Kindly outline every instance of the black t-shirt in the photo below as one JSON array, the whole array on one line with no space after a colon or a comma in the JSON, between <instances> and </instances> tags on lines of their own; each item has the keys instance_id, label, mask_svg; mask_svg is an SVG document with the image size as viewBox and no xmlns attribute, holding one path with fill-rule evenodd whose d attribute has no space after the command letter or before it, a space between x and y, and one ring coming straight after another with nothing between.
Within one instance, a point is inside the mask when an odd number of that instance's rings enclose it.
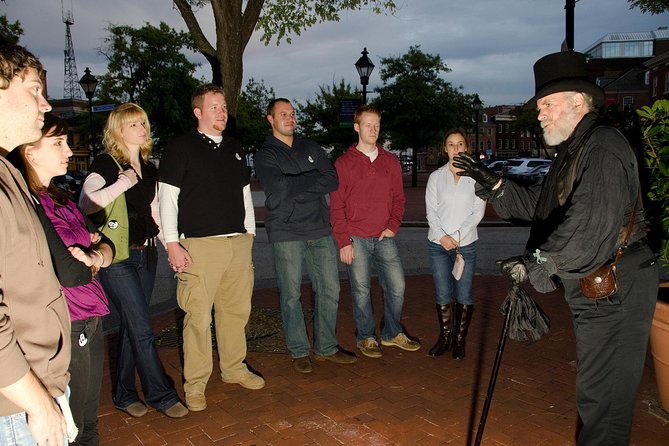
<instances>
[{"instance_id":1,"label":"black t-shirt","mask_svg":"<svg viewBox=\"0 0 669 446\"><path fill-rule=\"evenodd\" d=\"M237 140L225 135L219 144L196 130L170 141L161 158L159 175L161 182L180 188L178 203L178 232L188 237L203 237L234 233L247 233L244 225L245 213L243 194L243 188L249 184L249 173L243 148Z\"/></svg>"},{"instance_id":2,"label":"black t-shirt","mask_svg":"<svg viewBox=\"0 0 669 446\"><path fill-rule=\"evenodd\" d=\"M126 204L128 212L129 228L129 245L141 245L158 234L159 230L151 214L151 204L155 197L157 180L157 169L153 164L140 159L141 171L141 177L137 183L125 192ZM111 155L105 153L97 157L93 162L89 171L97 173L104 178L106 187L116 182L119 174L119 167L114 160ZM97 223L103 211L91 215L92 220ZM131 167L119 161L122 171Z\"/></svg>"}]
</instances>

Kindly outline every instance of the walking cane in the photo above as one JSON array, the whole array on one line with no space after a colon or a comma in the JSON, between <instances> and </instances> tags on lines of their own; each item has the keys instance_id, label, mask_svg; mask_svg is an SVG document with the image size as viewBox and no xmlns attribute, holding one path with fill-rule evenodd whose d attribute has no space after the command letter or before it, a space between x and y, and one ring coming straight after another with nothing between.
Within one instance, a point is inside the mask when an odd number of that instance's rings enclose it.
<instances>
[{"instance_id":1,"label":"walking cane","mask_svg":"<svg viewBox=\"0 0 669 446\"><path fill-rule=\"evenodd\" d=\"M504 325L501 333L482 412L474 444L476 446L480 446L499 370L507 336L515 340L526 340L530 338L536 341L548 332L550 320L540 307L534 302L526 291L517 283L513 283L502 306L505 317Z\"/></svg>"},{"instance_id":2,"label":"walking cane","mask_svg":"<svg viewBox=\"0 0 669 446\"><path fill-rule=\"evenodd\" d=\"M506 306L505 311L506 316L500 337L491 375L481 416L475 439L475 446L480 446L487 417L491 403L494 390L500 366L511 319L511 302L509 300ZM514 287L520 285L513 285Z\"/></svg>"}]
</instances>

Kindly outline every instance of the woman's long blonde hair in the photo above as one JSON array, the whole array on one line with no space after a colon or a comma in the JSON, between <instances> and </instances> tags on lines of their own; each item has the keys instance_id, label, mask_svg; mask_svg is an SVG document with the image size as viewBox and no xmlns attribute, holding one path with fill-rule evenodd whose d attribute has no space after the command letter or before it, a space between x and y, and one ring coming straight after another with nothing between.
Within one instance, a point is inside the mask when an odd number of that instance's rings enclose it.
<instances>
[{"instance_id":1,"label":"woman's long blonde hair","mask_svg":"<svg viewBox=\"0 0 669 446\"><path fill-rule=\"evenodd\" d=\"M122 127L129 122L136 121L142 121L146 123L147 139L140 147L140 155L146 163L152 150L153 142L151 135L150 124L146 113L139 105L132 103L126 103L114 109L109 116L104 129L103 140L103 144L105 151L116 159L121 162L130 163L128 147L124 143L122 135Z\"/></svg>"}]
</instances>

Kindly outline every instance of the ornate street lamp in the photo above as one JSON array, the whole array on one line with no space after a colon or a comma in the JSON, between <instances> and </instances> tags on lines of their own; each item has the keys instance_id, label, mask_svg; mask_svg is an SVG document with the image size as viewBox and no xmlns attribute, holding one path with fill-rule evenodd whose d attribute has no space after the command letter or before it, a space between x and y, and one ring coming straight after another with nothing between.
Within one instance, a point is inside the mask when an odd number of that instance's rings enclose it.
<instances>
[{"instance_id":1,"label":"ornate street lamp","mask_svg":"<svg viewBox=\"0 0 669 446\"><path fill-rule=\"evenodd\" d=\"M482 104L482 102L476 93L472 103L472 107L475 112L475 145L474 158L479 161L479 115Z\"/></svg>"},{"instance_id":2,"label":"ornate street lamp","mask_svg":"<svg viewBox=\"0 0 669 446\"><path fill-rule=\"evenodd\" d=\"M363 89L362 90L363 104L366 104L367 100L366 95L367 95L366 86L368 85L369 77L374 69L374 65L368 57L368 53L365 46L362 52L362 55L355 64L357 70L360 77L360 81L362 85Z\"/></svg>"},{"instance_id":3,"label":"ornate street lamp","mask_svg":"<svg viewBox=\"0 0 669 446\"><path fill-rule=\"evenodd\" d=\"M92 156L95 157L95 153L93 143L93 129L92 106L92 101L95 94L98 83L98 80L91 74L90 70L87 66L84 74L79 81L79 83L86 96L88 100L89 114L89 143Z\"/></svg>"}]
</instances>

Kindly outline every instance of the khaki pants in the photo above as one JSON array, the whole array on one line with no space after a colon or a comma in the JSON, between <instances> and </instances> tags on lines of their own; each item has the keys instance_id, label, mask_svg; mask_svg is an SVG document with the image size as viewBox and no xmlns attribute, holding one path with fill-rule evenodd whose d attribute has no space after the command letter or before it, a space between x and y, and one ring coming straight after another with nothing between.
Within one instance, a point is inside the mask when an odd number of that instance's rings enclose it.
<instances>
[{"instance_id":1,"label":"khaki pants","mask_svg":"<svg viewBox=\"0 0 669 446\"><path fill-rule=\"evenodd\" d=\"M243 234L237 236L219 237L188 238L181 241L182 246L189 252L194 262L185 272L177 274L177 300L180 307L186 314L184 320L183 334L185 393L203 393L213 368L211 331L212 307L214 311L216 335L221 373L223 378L233 379L246 372L247 368L243 362L247 354L245 330L251 312L251 299L254 281L252 258L253 234Z\"/></svg>"}]
</instances>

